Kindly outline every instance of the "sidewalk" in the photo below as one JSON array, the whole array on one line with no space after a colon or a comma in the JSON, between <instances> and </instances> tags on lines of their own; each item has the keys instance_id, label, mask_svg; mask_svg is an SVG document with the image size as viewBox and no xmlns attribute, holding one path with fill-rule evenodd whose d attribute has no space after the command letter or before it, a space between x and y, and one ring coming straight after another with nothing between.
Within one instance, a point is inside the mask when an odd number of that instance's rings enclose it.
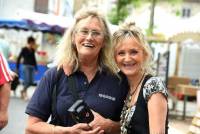
<instances>
[{"instance_id":1,"label":"sidewalk","mask_svg":"<svg viewBox=\"0 0 200 134\"><path fill-rule=\"evenodd\" d=\"M179 119L170 119L169 121L169 125L170 129L169 130L169 134L187 134L190 124L192 120L192 118L186 118L185 120Z\"/></svg>"},{"instance_id":2,"label":"sidewalk","mask_svg":"<svg viewBox=\"0 0 200 134\"><path fill-rule=\"evenodd\" d=\"M183 105L183 101L178 101L177 108L177 110L176 115L171 116L170 114L169 117L169 134L186 134L188 131L188 129L192 119L192 117L195 113L197 108L195 102L187 102L186 115L188 116L190 117L188 117L184 120L183 121L181 117L182 113ZM31 86L32 87L28 88L27 92L29 99L30 99L36 88L37 87ZM20 98L20 92L22 88L22 85L19 85L17 88L16 92L16 96L14 97L19 98ZM169 98L169 108L171 108L171 101ZM12 98L14 95L12 91L11 96Z\"/></svg>"},{"instance_id":3,"label":"sidewalk","mask_svg":"<svg viewBox=\"0 0 200 134\"><path fill-rule=\"evenodd\" d=\"M197 106L196 101L188 101L186 104L186 118L184 120L182 119L183 111L183 101L181 101L179 100L177 104L176 111L169 111L169 126L172 127L170 132L169 130L169 134L183 134L187 134L188 131L193 117L197 111ZM172 104L170 98L168 101L169 105L169 110L172 106ZM172 130L172 133L171 132Z\"/></svg>"},{"instance_id":4,"label":"sidewalk","mask_svg":"<svg viewBox=\"0 0 200 134\"><path fill-rule=\"evenodd\" d=\"M11 93L11 97L21 98L19 97L21 96L20 92L23 88L23 86L21 85L19 85L16 90L15 92L15 96L13 90ZM36 88L35 86L32 86L27 89L27 93L29 100L31 98Z\"/></svg>"}]
</instances>

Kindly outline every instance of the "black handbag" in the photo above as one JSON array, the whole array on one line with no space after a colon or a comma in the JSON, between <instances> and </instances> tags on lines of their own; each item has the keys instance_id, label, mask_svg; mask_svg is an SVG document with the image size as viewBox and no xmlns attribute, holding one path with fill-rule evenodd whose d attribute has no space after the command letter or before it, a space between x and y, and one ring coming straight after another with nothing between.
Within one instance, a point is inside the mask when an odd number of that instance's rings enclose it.
<instances>
[{"instance_id":1,"label":"black handbag","mask_svg":"<svg viewBox=\"0 0 200 134\"><path fill-rule=\"evenodd\" d=\"M75 102L74 103L68 110L68 111L76 123L87 123L91 122L94 118L94 116L88 105L83 101L85 100L80 99L80 98L77 92L76 88L76 84L73 75L72 75L68 77L68 80L69 88L71 91ZM56 78L54 85L54 87L52 93L52 99L51 110L52 112L50 124L58 125L62 125L62 121L60 117L58 115L56 110L57 94L57 90L59 78L61 77L62 72L64 72L63 69L59 69L57 73Z\"/></svg>"},{"instance_id":2,"label":"black handbag","mask_svg":"<svg viewBox=\"0 0 200 134\"><path fill-rule=\"evenodd\" d=\"M15 76L12 82L11 83L11 90L15 91L20 83L19 78L19 76Z\"/></svg>"},{"instance_id":3,"label":"black handbag","mask_svg":"<svg viewBox=\"0 0 200 134\"><path fill-rule=\"evenodd\" d=\"M69 84L69 88L72 92L72 94L74 98L75 102L74 103L68 110L69 113L70 111L70 114L76 123L90 123L92 120L93 122L94 116L88 105L83 101L85 100L80 99L79 95L78 94L76 88L77 90L75 80L72 74L71 76L69 76L68 80Z\"/></svg>"},{"instance_id":4,"label":"black handbag","mask_svg":"<svg viewBox=\"0 0 200 134\"><path fill-rule=\"evenodd\" d=\"M94 116L87 104L82 100L80 99L76 101L68 110L70 113L75 122L80 123L89 123L94 120Z\"/></svg>"}]
</instances>

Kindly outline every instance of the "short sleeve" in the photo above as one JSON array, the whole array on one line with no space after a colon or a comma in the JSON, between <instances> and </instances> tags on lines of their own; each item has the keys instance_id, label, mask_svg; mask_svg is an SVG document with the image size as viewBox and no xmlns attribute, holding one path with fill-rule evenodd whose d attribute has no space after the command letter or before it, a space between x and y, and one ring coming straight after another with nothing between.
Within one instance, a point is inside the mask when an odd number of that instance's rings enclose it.
<instances>
[{"instance_id":1,"label":"short sleeve","mask_svg":"<svg viewBox=\"0 0 200 134\"><path fill-rule=\"evenodd\" d=\"M167 99L168 95L167 89L163 81L158 77L150 77L152 78L148 79L143 88L143 95L145 100L148 101L152 94L153 95L155 93L161 92L159 93L162 93Z\"/></svg>"},{"instance_id":2,"label":"short sleeve","mask_svg":"<svg viewBox=\"0 0 200 134\"><path fill-rule=\"evenodd\" d=\"M6 60L2 54L0 52L0 85L4 85L3 84L8 82L11 81L12 81L11 71Z\"/></svg>"},{"instance_id":3,"label":"short sleeve","mask_svg":"<svg viewBox=\"0 0 200 134\"><path fill-rule=\"evenodd\" d=\"M37 117L45 121L47 121L51 113L51 91L53 87L52 81L55 76L55 69L49 69L44 75L40 81L33 95L26 108L26 110L25 112L30 115L33 116Z\"/></svg>"}]
</instances>

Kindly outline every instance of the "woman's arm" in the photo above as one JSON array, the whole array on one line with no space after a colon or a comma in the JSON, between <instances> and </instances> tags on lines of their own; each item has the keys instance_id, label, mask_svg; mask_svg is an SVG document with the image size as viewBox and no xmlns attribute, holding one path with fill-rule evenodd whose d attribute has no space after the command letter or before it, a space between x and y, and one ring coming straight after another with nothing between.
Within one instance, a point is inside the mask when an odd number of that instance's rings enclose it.
<instances>
[{"instance_id":1,"label":"woman's arm","mask_svg":"<svg viewBox=\"0 0 200 134\"><path fill-rule=\"evenodd\" d=\"M10 88L10 83L8 82L2 85L0 85L0 130L6 126L8 122L8 107L10 96L10 90L11 86Z\"/></svg>"},{"instance_id":2,"label":"woman's arm","mask_svg":"<svg viewBox=\"0 0 200 134\"><path fill-rule=\"evenodd\" d=\"M20 63L20 61L23 56L23 47L20 52L18 58L17 56L16 69L16 70L18 74Z\"/></svg>"},{"instance_id":3,"label":"woman's arm","mask_svg":"<svg viewBox=\"0 0 200 134\"><path fill-rule=\"evenodd\" d=\"M91 129L91 128L88 124L80 123L75 125L71 127L67 127L57 126L50 124L47 123L38 118L33 116L29 116L28 118L27 125L25 132L25 134L102 134L105 132L102 130L100 130L100 127L94 128L96 129Z\"/></svg>"},{"instance_id":4,"label":"woman's arm","mask_svg":"<svg viewBox=\"0 0 200 134\"><path fill-rule=\"evenodd\" d=\"M49 124L36 117L32 116L28 116L27 126L25 130L25 134L43 134L47 133L50 134L54 134L53 129L54 129L54 125Z\"/></svg>"},{"instance_id":5,"label":"woman's arm","mask_svg":"<svg viewBox=\"0 0 200 134\"><path fill-rule=\"evenodd\" d=\"M150 134L165 134L165 129L167 114L167 100L166 98L162 93L158 92L159 93L155 93L149 98L148 105L149 121Z\"/></svg>"}]
</instances>

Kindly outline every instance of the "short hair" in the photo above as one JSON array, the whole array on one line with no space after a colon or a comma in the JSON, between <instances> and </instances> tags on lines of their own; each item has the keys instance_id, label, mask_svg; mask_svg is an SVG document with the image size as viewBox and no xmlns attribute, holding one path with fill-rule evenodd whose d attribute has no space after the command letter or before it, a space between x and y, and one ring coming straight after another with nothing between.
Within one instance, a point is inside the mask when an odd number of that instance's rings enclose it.
<instances>
[{"instance_id":1,"label":"short hair","mask_svg":"<svg viewBox=\"0 0 200 134\"><path fill-rule=\"evenodd\" d=\"M35 38L34 38L31 36L30 35L27 39L27 43L30 44L30 43L35 42Z\"/></svg>"},{"instance_id":2,"label":"short hair","mask_svg":"<svg viewBox=\"0 0 200 134\"><path fill-rule=\"evenodd\" d=\"M115 51L118 46L120 46L120 42L127 38L133 38L137 40L141 46L143 50L146 55L146 58L142 66L142 71L146 72L146 73L154 75L155 72L153 70L153 58L152 51L150 47L146 41L145 38L144 34L143 34L141 29L135 25L135 22L128 20L121 24L118 30L114 32L112 40L113 46L113 50L112 54L113 56L115 55Z\"/></svg>"},{"instance_id":3,"label":"short hair","mask_svg":"<svg viewBox=\"0 0 200 134\"><path fill-rule=\"evenodd\" d=\"M77 51L73 44L72 39L74 35L75 31L80 20L83 20L89 18L97 18L101 24L104 35L104 47L100 50L98 62L100 71L103 67L109 68L107 69L111 71L109 72L115 73L118 71L117 66L115 66L113 57L112 59L111 56L111 36L110 31L108 26L107 21L104 15L99 11L97 7L84 7L78 11L75 15L73 24L68 28L63 37L61 41L58 46L58 50L56 56L55 62L57 63L59 69L62 65L66 64L70 64L74 66L73 71L75 71L80 67L79 62L77 54Z\"/></svg>"}]
</instances>

